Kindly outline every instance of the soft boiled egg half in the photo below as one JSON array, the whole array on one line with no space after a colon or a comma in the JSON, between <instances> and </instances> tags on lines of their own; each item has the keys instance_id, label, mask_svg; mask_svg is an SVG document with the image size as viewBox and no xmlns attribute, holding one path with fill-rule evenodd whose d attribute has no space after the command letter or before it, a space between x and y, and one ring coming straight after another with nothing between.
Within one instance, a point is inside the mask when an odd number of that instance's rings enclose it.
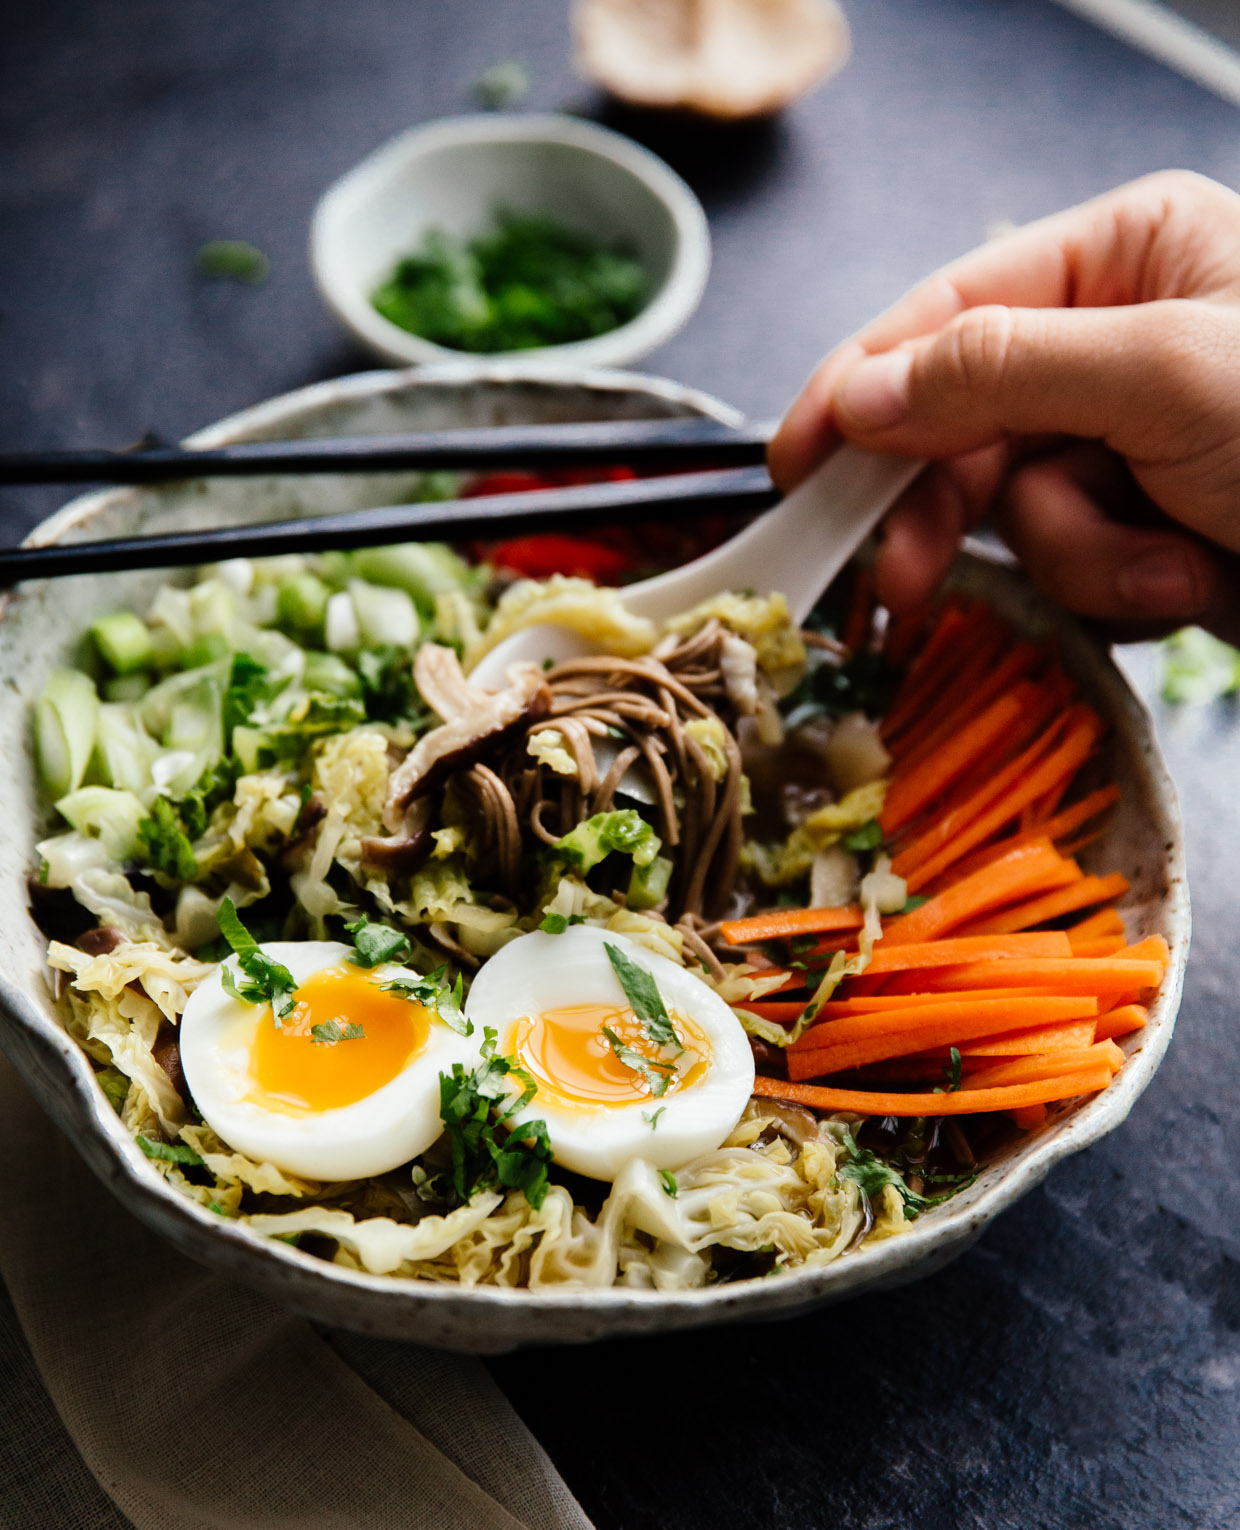
<instances>
[{"instance_id":1,"label":"soft boiled egg half","mask_svg":"<svg viewBox=\"0 0 1240 1530\"><path fill-rule=\"evenodd\" d=\"M535 1082L538 1093L513 1121L544 1120L557 1164L594 1179L613 1180L627 1161L639 1157L670 1171L723 1144L752 1094L755 1067L747 1037L728 1005L693 973L618 934L581 924L558 934L532 932L505 945L476 975L465 1008L479 1042L488 1026L497 1032L497 1053L513 1058ZM678 1038L676 1045L656 1045L635 1011L605 949L610 944L653 979ZM608 1030L632 1060L645 1059L645 1069L624 1061Z\"/></svg>"},{"instance_id":2,"label":"soft boiled egg half","mask_svg":"<svg viewBox=\"0 0 1240 1530\"><path fill-rule=\"evenodd\" d=\"M180 1024L180 1058L187 1084L206 1123L235 1150L304 1178L332 1181L369 1177L396 1168L426 1150L441 1134L439 1075L458 1061L472 1064L478 1044L457 1034L431 1009L381 987L392 976L409 970L395 966L359 967L348 960L352 948L336 942L279 942L261 946L266 956L287 968L297 985L294 1010L277 1026L270 1005L251 1005L229 995L219 977L208 977L192 993Z\"/></svg>"}]
</instances>

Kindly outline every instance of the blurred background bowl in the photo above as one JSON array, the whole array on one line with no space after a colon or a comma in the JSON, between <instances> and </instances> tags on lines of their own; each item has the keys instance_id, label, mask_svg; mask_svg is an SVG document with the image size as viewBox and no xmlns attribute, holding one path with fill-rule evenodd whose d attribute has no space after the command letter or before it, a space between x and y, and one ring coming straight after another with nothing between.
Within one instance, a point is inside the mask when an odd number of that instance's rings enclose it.
<instances>
[{"instance_id":1,"label":"blurred background bowl","mask_svg":"<svg viewBox=\"0 0 1240 1530\"><path fill-rule=\"evenodd\" d=\"M662 160L622 135L566 115L486 115L449 118L405 133L382 146L329 188L318 204L311 225L310 258L314 279L329 308L362 345L384 361L402 364L455 360L463 355L400 328L375 310L371 296L401 258L414 252L432 228L464 240L491 228L497 208L543 215L608 244L629 246L646 271L650 296L634 319L595 338L492 355L486 359L537 370L623 365L645 356L677 331L698 307L710 267L710 240L705 213L692 191Z\"/></svg>"}]
</instances>

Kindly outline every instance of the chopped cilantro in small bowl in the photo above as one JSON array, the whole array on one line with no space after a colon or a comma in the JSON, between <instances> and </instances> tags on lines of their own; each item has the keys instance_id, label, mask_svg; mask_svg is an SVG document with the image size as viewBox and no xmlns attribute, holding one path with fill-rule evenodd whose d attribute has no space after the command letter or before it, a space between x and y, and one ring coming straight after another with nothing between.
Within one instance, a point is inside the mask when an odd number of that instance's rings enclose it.
<instances>
[{"instance_id":1,"label":"chopped cilantro in small bowl","mask_svg":"<svg viewBox=\"0 0 1240 1530\"><path fill-rule=\"evenodd\" d=\"M408 364L482 353L530 368L624 365L644 356L676 331L697 307L709 267L709 237L704 214L692 192L661 160L621 135L568 116L487 115L443 120L408 132L376 151L327 191L314 216L310 254L316 280L330 308L362 343L385 360Z\"/></svg>"}]
</instances>

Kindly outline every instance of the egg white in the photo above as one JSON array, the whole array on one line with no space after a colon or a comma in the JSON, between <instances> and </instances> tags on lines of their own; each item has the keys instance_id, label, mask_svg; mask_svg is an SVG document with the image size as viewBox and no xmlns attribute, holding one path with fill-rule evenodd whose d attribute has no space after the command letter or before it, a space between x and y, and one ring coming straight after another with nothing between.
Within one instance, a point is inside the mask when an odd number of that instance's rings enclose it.
<instances>
[{"instance_id":1,"label":"egg white","mask_svg":"<svg viewBox=\"0 0 1240 1530\"><path fill-rule=\"evenodd\" d=\"M646 1098L620 1104L596 1103L565 1107L544 1092L513 1118L517 1122L544 1119L557 1164L586 1176L611 1182L629 1160L640 1157L660 1169L673 1170L722 1144L738 1121L752 1093L755 1072L752 1052L743 1029L728 1005L693 973L625 937L582 924L555 935L535 931L510 942L486 963L474 980L465 1009L479 1042L486 1026L495 1029L499 1054L513 1055L517 1022L561 1007L584 1004L627 1005L625 993L603 947L611 943L650 973L671 1016L679 1013L693 1020L709 1040L712 1054L706 1076L655 1099ZM643 1117L652 1115L662 1107L654 1127Z\"/></svg>"},{"instance_id":2,"label":"egg white","mask_svg":"<svg viewBox=\"0 0 1240 1530\"><path fill-rule=\"evenodd\" d=\"M203 980L191 995L180 1024L180 1062L191 1093L207 1124L233 1149L295 1175L321 1181L351 1180L384 1173L423 1153L441 1134L439 1077L455 1060L472 1064L477 1046L433 1016L425 1045L396 1077L365 1097L345 1106L293 1115L246 1097L256 1088L249 1064L255 1033L267 1007L247 1004L228 995L217 972ZM347 966L351 947L335 942L275 942L260 947L266 955L287 968L299 986L324 969ZM392 966L355 970L377 981L408 969ZM237 977L234 957L226 963Z\"/></svg>"}]
</instances>

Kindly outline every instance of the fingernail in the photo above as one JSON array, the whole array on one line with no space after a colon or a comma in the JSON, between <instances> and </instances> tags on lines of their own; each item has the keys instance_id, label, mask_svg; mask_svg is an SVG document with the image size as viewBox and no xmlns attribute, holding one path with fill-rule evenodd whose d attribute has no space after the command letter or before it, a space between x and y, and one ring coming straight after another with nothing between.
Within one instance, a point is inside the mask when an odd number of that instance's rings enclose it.
<instances>
[{"instance_id":1,"label":"fingernail","mask_svg":"<svg viewBox=\"0 0 1240 1530\"><path fill-rule=\"evenodd\" d=\"M872 428L888 427L899 423L909 411L909 382L913 354L903 349L867 358L859 363L844 382L839 401L841 412L858 424Z\"/></svg>"},{"instance_id":2,"label":"fingernail","mask_svg":"<svg viewBox=\"0 0 1240 1530\"><path fill-rule=\"evenodd\" d=\"M1193 564L1183 549L1173 547L1143 554L1119 570L1117 580L1119 592L1126 602L1143 607L1148 615L1191 615L1201 607L1202 598Z\"/></svg>"}]
</instances>

